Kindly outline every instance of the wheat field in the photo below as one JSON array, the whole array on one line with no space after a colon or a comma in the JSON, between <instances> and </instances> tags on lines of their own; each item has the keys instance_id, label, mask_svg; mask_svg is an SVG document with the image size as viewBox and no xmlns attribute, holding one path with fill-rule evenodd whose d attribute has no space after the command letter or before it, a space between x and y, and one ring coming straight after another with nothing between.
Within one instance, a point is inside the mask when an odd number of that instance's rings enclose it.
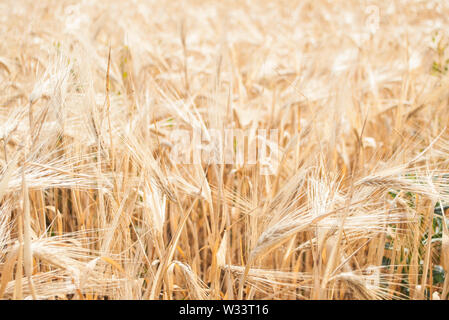
<instances>
[{"instance_id":1,"label":"wheat field","mask_svg":"<svg viewBox=\"0 0 449 320\"><path fill-rule=\"evenodd\" d=\"M307 299L448 299L449 281L449 130L449 33L449 4L444 1L356 1L294 0L276 1L48 1L4 0L0 2L0 244L0 299ZM244 139L231 138L231 146L214 142L226 132L244 133ZM249 161L249 155L237 156L238 148L256 150L256 161ZM229 163L219 160L229 155Z\"/></svg>"}]
</instances>

